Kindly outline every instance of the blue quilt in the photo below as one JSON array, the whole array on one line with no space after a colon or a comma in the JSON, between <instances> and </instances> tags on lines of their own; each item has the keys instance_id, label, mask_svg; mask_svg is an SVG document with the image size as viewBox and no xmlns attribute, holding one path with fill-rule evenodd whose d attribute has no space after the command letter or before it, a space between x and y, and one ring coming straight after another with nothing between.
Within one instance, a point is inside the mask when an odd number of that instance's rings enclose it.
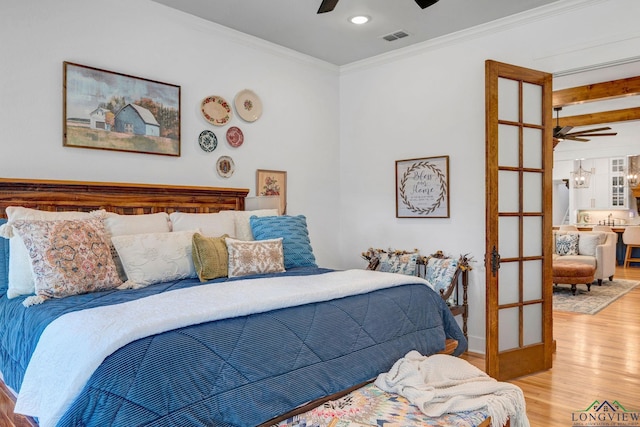
<instances>
[{"instance_id":1,"label":"blue quilt","mask_svg":"<svg viewBox=\"0 0 640 427\"><path fill-rule=\"evenodd\" d=\"M442 299L429 288L421 284L412 284L334 300L189 326L138 340L126 345L108 357L91 377L82 393L60 421L61 426L254 426L286 412L307 401L334 393L370 379L390 368L395 361L414 348L425 355L443 350L445 338L454 338L460 342L456 355L466 350L466 340ZM18 391L27 365L41 333L52 319L70 311L116 303L178 288L200 285L197 280L184 280L151 286L138 290L101 292L48 301L40 306L25 308L21 305L23 298L8 299L0 289L0 368L7 384ZM289 270L285 275L322 274L330 270L314 268Z\"/></svg>"}]
</instances>

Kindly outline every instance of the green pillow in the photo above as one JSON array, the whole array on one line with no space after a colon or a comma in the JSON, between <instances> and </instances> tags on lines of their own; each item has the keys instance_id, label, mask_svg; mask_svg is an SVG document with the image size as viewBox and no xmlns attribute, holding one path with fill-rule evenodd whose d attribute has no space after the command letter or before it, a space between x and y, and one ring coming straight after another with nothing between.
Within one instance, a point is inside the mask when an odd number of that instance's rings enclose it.
<instances>
[{"instance_id":1,"label":"green pillow","mask_svg":"<svg viewBox=\"0 0 640 427\"><path fill-rule=\"evenodd\" d=\"M222 277L227 277L228 273L228 254L225 239L228 235L226 234L219 237L206 237L198 233L194 233L192 241L192 256L196 272L201 282Z\"/></svg>"}]
</instances>

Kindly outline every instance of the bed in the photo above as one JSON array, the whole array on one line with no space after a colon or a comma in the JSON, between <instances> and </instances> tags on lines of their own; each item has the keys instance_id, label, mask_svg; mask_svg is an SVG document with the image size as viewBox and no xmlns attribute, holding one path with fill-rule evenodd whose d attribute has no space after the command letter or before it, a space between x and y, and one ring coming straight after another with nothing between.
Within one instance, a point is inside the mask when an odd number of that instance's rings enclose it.
<instances>
[{"instance_id":1,"label":"bed","mask_svg":"<svg viewBox=\"0 0 640 427\"><path fill-rule=\"evenodd\" d=\"M27 295L7 299L8 240L0 239L2 254L0 297L0 368L6 388L17 392L17 412L24 411L34 425L130 426L135 425L172 426L256 426L318 399L324 399L363 383L388 369L411 349L428 355L444 351L447 340L457 340L454 356L466 351L467 341L443 299L418 277L361 270L334 271L311 264L290 266L284 271L202 281L195 277L156 283L137 289L109 289L54 298L26 307ZM155 215L163 212L207 215L227 211L243 211L247 189L16 179L0 179L0 218L6 218L7 208L14 205L46 212L108 212L119 215ZM127 336L107 343L110 328ZM53 383L41 392L39 381ZM85 354L90 361L80 360L78 353ZM248 300L255 301L255 306L247 307ZM111 325L118 318L123 324Z\"/></svg>"}]
</instances>

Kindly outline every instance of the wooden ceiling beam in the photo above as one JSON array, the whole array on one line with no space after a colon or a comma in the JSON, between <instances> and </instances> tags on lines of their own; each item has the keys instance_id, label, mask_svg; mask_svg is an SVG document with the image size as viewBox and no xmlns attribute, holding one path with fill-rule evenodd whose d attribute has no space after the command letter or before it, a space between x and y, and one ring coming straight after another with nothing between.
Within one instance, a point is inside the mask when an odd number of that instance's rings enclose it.
<instances>
[{"instance_id":1,"label":"wooden ceiling beam","mask_svg":"<svg viewBox=\"0 0 640 427\"><path fill-rule=\"evenodd\" d=\"M611 81L558 90L553 92L552 102L554 107L559 107L588 102L600 101L628 96L640 95L640 76Z\"/></svg>"},{"instance_id":2,"label":"wooden ceiling beam","mask_svg":"<svg viewBox=\"0 0 640 427\"><path fill-rule=\"evenodd\" d=\"M617 110L594 113L579 115L560 117L558 121L560 127L569 126L577 127L619 122L636 120L640 120L640 107L632 108Z\"/></svg>"}]
</instances>

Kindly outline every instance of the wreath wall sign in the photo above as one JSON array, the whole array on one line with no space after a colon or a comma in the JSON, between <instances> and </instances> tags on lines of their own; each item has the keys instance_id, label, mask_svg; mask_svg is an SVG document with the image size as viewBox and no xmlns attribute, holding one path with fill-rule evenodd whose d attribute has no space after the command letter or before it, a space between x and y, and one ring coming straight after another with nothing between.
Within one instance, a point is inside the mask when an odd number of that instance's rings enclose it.
<instances>
[{"instance_id":1,"label":"wreath wall sign","mask_svg":"<svg viewBox=\"0 0 640 427\"><path fill-rule=\"evenodd\" d=\"M412 159L396 161L396 218L413 218L417 217L434 218L449 218L449 156Z\"/></svg>"}]
</instances>

